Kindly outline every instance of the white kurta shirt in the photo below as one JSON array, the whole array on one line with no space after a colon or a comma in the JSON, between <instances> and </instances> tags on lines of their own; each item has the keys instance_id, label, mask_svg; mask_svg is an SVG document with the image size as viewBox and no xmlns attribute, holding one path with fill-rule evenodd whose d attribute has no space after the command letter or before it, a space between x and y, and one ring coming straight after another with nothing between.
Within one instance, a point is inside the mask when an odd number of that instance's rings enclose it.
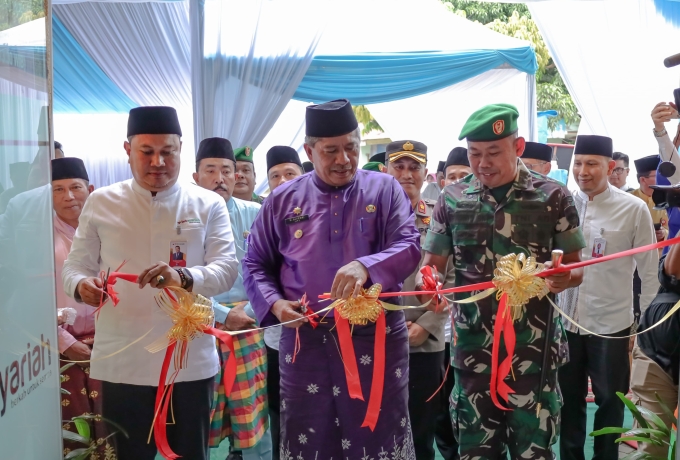
<instances>
[{"instance_id":1,"label":"white kurta shirt","mask_svg":"<svg viewBox=\"0 0 680 460\"><path fill-rule=\"evenodd\" d=\"M100 271L115 270L123 261L127 261L120 272L137 274L159 261L170 262L171 246L182 244L187 266L194 279L193 292L209 297L229 290L238 276L234 244L229 217L223 199L213 192L194 185L177 185L153 196L133 179L96 190L88 199L81 214L70 254L63 267L62 279L66 293L73 297L78 282L88 276L98 276ZM140 290L137 284L121 280L114 285L121 301L115 308L110 301L101 309L96 325L96 333L92 356L91 377L109 382L157 386L165 351L153 354L144 348L166 333L171 326L171 321L157 306L154 297L159 291L148 286ZM204 335L190 342L188 367L180 371L176 381L190 381L214 377L219 367L214 337ZM150 333L141 341L113 356L102 360L96 359L114 353L147 333L151 329ZM175 369L171 363L170 373Z\"/></svg>"},{"instance_id":2,"label":"white kurta shirt","mask_svg":"<svg viewBox=\"0 0 680 460\"><path fill-rule=\"evenodd\" d=\"M633 292L632 281L636 265L642 282L640 305L643 312L655 296L659 286L658 279L658 251L653 250L584 268L583 283L578 288L577 301L574 309L566 312L581 325L593 332L601 334L609 334L621 331L633 324ZM573 193L580 215L581 227L587 246L582 249L581 258L586 261L592 258L596 238L605 239L604 256L654 243L655 233L650 213L644 201L609 184L607 190L596 196L590 202L587 195L579 190ZM565 320L564 325L567 330L577 333L577 328Z\"/></svg>"}]
</instances>

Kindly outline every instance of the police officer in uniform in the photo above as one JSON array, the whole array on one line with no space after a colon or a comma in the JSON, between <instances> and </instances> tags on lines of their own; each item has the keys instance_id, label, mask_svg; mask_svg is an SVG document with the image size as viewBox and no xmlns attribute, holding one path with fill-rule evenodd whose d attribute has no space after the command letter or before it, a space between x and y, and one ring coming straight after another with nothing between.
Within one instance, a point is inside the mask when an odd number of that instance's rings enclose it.
<instances>
[{"instance_id":1,"label":"police officer in uniform","mask_svg":"<svg viewBox=\"0 0 680 460\"><path fill-rule=\"evenodd\" d=\"M469 163L474 174L446 187L437 202L423 248L426 252L422 265L435 265L440 273L445 273L448 256L453 253L456 286L462 286L491 281L499 259L508 254L528 253L542 263L549 263L552 248L564 251L564 264L580 260L580 251L585 245L573 199L568 190L555 181L527 169L519 158L524 150L525 140L517 134L518 109L508 104L492 104L472 113L458 138L467 139ZM453 305L452 369L455 375L455 385L450 397L452 421L461 459L483 458L488 459L511 458L552 458L551 446L559 433L560 396L557 380L557 368L567 361L566 344L559 315L548 323L548 313L551 307L547 299L532 298L513 325L517 338L507 377L492 367L492 350L494 343L494 322L499 306L496 296L492 295L473 303ZM545 279L552 294L581 283L583 271L576 270ZM549 338L546 375L542 378L545 336ZM501 391L491 394L491 374L501 375L497 386ZM503 362L508 354L500 343L498 362ZM456 294L456 301L468 298L472 293ZM416 284L421 285L420 275Z\"/></svg>"},{"instance_id":2,"label":"police officer in uniform","mask_svg":"<svg viewBox=\"0 0 680 460\"><path fill-rule=\"evenodd\" d=\"M448 316L446 312L435 312L424 310L405 310L405 317L408 329L409 349L409 414L412 428L416 458L420 460L432 460L435 456L433 444L437 417L441 406L442 393L438 393L434 398L430 398L437 390L444 378L444 355L445 341L444 326ZM421 235L421 246L424 241L436 201L421 198L420 192L427 173L427 148L425 144L412 140L403 140L390 143L386 148L387 166L387 173L393 176L400 184L409 198L414 211L416 227ZM417 269L405 280L402 291L414 291ZM404 305L419 305L418 300L414 297L404 297Z\"/></svg>"}]
</instances>

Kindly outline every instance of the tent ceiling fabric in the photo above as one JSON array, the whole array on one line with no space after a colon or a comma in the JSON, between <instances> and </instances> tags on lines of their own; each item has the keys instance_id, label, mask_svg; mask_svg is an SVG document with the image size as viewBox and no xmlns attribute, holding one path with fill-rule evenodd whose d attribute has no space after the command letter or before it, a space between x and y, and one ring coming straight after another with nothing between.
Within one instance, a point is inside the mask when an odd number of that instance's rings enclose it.
<instances>
[{"instance_id":1,"label":"tent ceiling fabric","mask_svg":"<svg viewBox=\"0 0 680 460\"><path fill-rule=\"evenodd\" d=\"M530 140L536 140L535 103L527 93L528 81L534 82L534 77L515 69L507 70L494 69L447 88L420 96L387 103L367 106L371 113L393 139L413 139L424 142L428 147L428 169L434 173L439 160L445 161L451 149L457 146L467 146L466 141L459 141L458 136L469 115L484 105L492 103L510 103L518 108L520 115L518 122L519 134Z\"/></svg>"},{"instance_id":2,"label":"tent ceiling fabric","mask_svg":"<svg viewBox=\"0 0 680 460\"><path fill-rule=\"evenodd\" d=\"M315 26L324 32L316 47L311 45L319 34L303 34L299 29L309 28L309 12L293 0L283 2L299 6L285 9L263 8L255 23L256 31L246 41L249 48L235 56L229 54L229 41L218 41L219 61L228 63L230 78L219 79L211 115L220 129L211 128L213 134L225 135L219 126L227 121L222 113L240 90L227 80L246 78L251 97L261 97L267 77L274 70L288 82L285 90L277 88L283 99L248 113L241 102L233 104L234 110L252 114L240 120L236 117L239 127L227 132L239 142L257 145L271 125L275 124L294 90L300 99L317 102L347 96L356 104L390 104L404 98L407 105L427 95L454 94L456 86L470 79L491 86L512 80L514 85L521 80L520 73L531 74L536 71L536 60L530 43L499 34L451 13L437 0L347 0L341 3L325 0L318 0L318 4L328 8ZM190 121L192 112L191 39L193 26L189 1L145 2L72 2L68 0L54 0L54 13L84 52L125 97L139 105L172 105L178 108L184 129L194 131ZM277 33L273 46L258 48L266 32L272 33L271 21L284 24L296 33ZM533 78L524 78L526 87L515 96L528 107L535 106ZM305 72L301 84L294 83L299 76L281 68L287 56ZM295 46L308 50L294 53L284 46L292 37L309 41ZM366 26L357 31L351 28L362 18L380 18L376 26ZM259 113L268 114L256 130L243 127ZM184 155L193 157L193 138L185 135ZM430 95L431 113L440 113L441 101ZM225 19L217 15L206 15L212 28ZM228 4L253 8L235 0L222 0L222 9ZM535 118L527 112L528 133L532 134ZM226 75L222 70L207 69L213 76ZM183 167L183 177L190 177Z\"/></svg>"},{"instance_id":3,"label":"tent ceiling fabric","mask_svg":"<svg viewBox=\"0 0 680 460\"><path fill-rule=\"evenodd\" d=\"M657 7L660 0L601 0L597 1L554 1L528 2L532 16L538 25L560 72L582 116L579 133L606 135L613 138L615 150L628 154L632 160L658 152L658 146L652 133L651 111L658 102L673 100L673 89L678 87L679 69L666 69L663 65L663 58L680 52L678 41L679 30L673 19L665 16L666 11ZM668 132L675 132L675 124L667 124Z\"/></svg>"},{"instance_id":4,"label":"tent ceiling fabric","mask_svg":"<svg viewBox=\"0 0 680 460\"><path fill-rule=\"evenodd\" d=\"M54 62L54 111L64 113L109 113L126 112L138 105L125 95L108 77L92 59L79 45L55 14L53 18Z\"/></svg>"},{"instance_id":5,"label":"tent ceiling fabric","mask_svg":"<svg viewBox=\"0 0 680 460\"><path fill-rule=\"evenodd\" d=\"M188 2L167 2L163 3L82 3L54 6L54 12L85 51L126 95L140 105L171 105L177 107L191 107L190 40Z\"/></svg>"},{"instance_id":6,"label":"tent ceiling fabric","mask_svg":"<svg viewBox=\"0 0 680 460\"><path fill-rule=\"evenodd\" d=\"M317 54L294 96L298 100L316 103L347 96L354 104L372 104L392 101L416 96L445 88L495 68L514 68L533 75L537 69L536 56L530 43L495 32L480 24L469 21L448 11L439 0L346 0L333 14L337 19L327 24L317 49ZM365 18L380 18L380 27L364 27L357 33L347 33L346 24L355 22L357 11ZM427 25L417 29L417 33L405 33L413 25Z\"/></svg>"},{"instance_id":7,"label":"tent ceiling fabric","mask_svg":"<svg viewBox=\"0 0 680 460\"><path fill-rule=\"evenodd\" d=\"M506 64L533 75L536 70L536 61L534 51L529 47L502 50L476 50L449 52L393 53L367 54L348 56L316 56L294 95L295 99L314 103L346 97L356 104L375 104L409 98L445 88Z\"/></svg>"}]
</instances>

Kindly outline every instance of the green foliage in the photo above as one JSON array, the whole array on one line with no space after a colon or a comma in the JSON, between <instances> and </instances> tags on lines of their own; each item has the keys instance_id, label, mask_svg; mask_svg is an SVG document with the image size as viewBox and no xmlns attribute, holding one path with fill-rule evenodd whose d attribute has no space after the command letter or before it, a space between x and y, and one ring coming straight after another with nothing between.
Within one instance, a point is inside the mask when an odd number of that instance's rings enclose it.
<instances>
[{"instance_id":1,"label":"green foliage","mask_svg":"<svg viewBox=\"0 0 680 460\"><path fill-rule=\"evenodd\" d=\"M449 10L470 20L484 24L488 24L499 18L506 18L510 16L515 12L519 13L520 15L530 17L530 13L527 6L521 3L514 4L510 3L492 3L480 2L472 0L442 0Z\"/></svg>"},{"instance_id":2,"label":"green foliage","mask_svg":"<svg viewBox=\"0 0 680 460\"><path fill-rule=\"evenodd\" d=\"M64 456L64 460L86 460L92 457L100 445L105 445L105 459L114 458L114 453L112 448L108 443L108 439L117 434L121 434L129 438L128 432L118 424L99 415L90 415L84 414L62 422L67 424L74 423L76 427L77 433L62 428L62 436L64 440L85 445L86 447L75 449L69 452ZM102 439L97 440L92 437L89 421L100 421L106 423L114 428L109 435ZM61 374L75 363L71 363L64 366L59 370ZM63 375L60 375L62 383L64 380ZM62 392L66 391L62 389Z\"/></svg>"},{"instance_id":3,"label":"green foliage","mask_svg":"<svg viewBox=\"0 0 680 460\"><path fill-rule=\"evenodd\" d=\"M2 31L45 16L45 7L42 0L0 0L0 31Z\"/></svg>"},{"instance_id":4,"label":"green foliage","mask_svg":"<svg viewBox=\"0 0 680 460\"><path fill-rule=\"evenodd\" d=\"M364 135L374 130L380 132L384 132L384 131L377 121L374 119L370 112L366 107L362 105L353 106L353 110L356 118L359 123L363 124L362 135Z\"/></svg>"},{"instance_id":5,"label":"green foliage","mask_svg":"<svg viewBox=\"0 0 680 460\"><path fill-rule=\"evenodd\" d=\"M558 111L558 116L547 119L549 129L555 129L560 119L564 120L567 125L577 124L580 120L577 109L550 55L547 47L536 24L531 17L528 7L524 4L481 2L470 0L441 0L449 10L466 18L480 23L499 33L532 42L535 49L538 67L536 75L537 87L537 107L539 111L554 110Z\"/></svg>"},{"instance_id":6,"label":"green foliage","mask_svg":"<svg viewBox=\"0 0 680 460\"><path fill-rule=\"evenodd\" d=\"M590 436L596 436L610 434L622 434L616 441L617 443L629 441L635 441L639 443L647 443L659 446L667 446L671 448L671 459L675 460L676 440L671 440L671 427L669 427L654 413L643 407L637 406L624 395L620 392L615 393L622 401L626 407L631 413L639 426L632 429L617 427L608 427L590 433ZM666 458L660 457L656 457L646 453L636 451L625 457L624 460L667 460ZM677 425L677 420L673 413L659 396L655 394L656 398L660 405L665 415L669 417L674 424Z\"/></svg>"}]
</instances>

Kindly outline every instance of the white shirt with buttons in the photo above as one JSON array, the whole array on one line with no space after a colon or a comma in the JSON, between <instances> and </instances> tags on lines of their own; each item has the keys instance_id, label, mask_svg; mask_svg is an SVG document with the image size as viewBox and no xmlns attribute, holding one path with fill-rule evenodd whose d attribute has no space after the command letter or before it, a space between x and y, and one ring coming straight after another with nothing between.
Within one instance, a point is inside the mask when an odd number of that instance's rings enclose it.
<instances>
[{"instance_id":1,"label":"white shirt with buttons","mask_svg":"<svg viewBox=\"0 0 680 460\"><path fill-rule=\"evenodd\" d=\"M78 282L86 277L97 276L101 271L114 270L125 260L121 272L138 274L159 261L170 262L171 246L178 242L184 243L187 267L194 279L193 292L209 297L228 291L238 276L234 242L228 213L223 199L213 192L194 185L176 185L154 196L132 179L94 191L88 199L81 214L71 251L64 265L62 279L66 293L73 297ZM159 291L148 286L140 290L137 284L118 279L115 288L121 301L114 307L110 300L101 310L97 321L90 376L96 379L116 383L157 386L165 352L151 353L144 348L165 335L172 324L168 316L159 309L154 298ZM180 371L176 380L181 382L205 379L216 375L219 366L214 337L203 335L190 342L188 367ZM143 340L110 357L97 360L118 351L152 330ZM175 369L171 363L170 374Z\"/></svg>"},{"instance_id":2,"label":"white shirt with buttons","mask_svg":"<svg viewBox=\"0 0 680 460\"><path fill-rule=\"evenodd\" d=\"M632 280L636 266L642 282L640 306L644 312L656 295L659 286L658 279L659 251L653 250L607 262L585 267L583 281L578 290L577 311L573 315L579 324L593 332L600 334L609 334L621 331L633 324L633 293ZM605 239L604 256L657 242L650 212L644 201L609 184L606 190L589 201L588 196L580 190L573 192L577 209L586 209L580 214L581 228L587 245L582 250L581 259L591 260L596 238ZM577 332L577 328L565 320L564 327L571 332Z\"/></svg>"}]
</instances>

